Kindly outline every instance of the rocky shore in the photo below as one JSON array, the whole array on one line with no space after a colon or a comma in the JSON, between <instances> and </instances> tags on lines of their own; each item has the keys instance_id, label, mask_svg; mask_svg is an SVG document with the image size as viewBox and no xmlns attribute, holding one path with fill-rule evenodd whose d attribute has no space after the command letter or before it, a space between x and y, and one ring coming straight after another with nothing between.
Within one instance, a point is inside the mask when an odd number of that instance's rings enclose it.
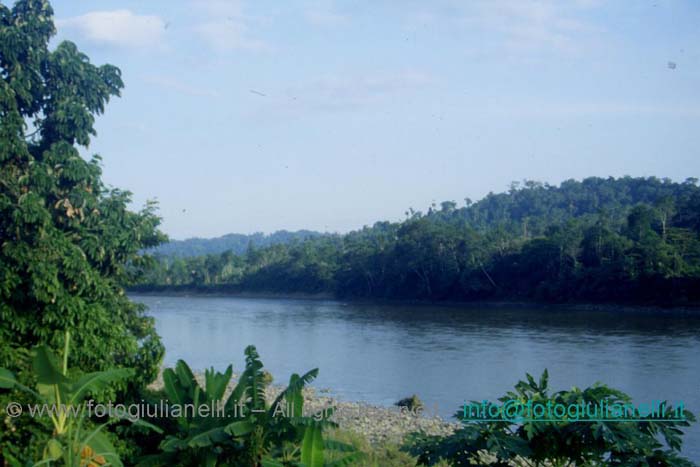
<instances>
[{"instance_id":1,"label":"rocky shore","mask_svg":"<svg viewBox=\"0 0 700 467\"><path fill-rule=\"evenodd\" d=\"M364 435L373 445L386 442L399 443L407 433L419 431L432 435L446 436L452 433L460 424L447 422L439 416L428 416L418 411L413 411L399 407L381 407L359 402L341 401L329 395L322 394L310 387L305 393L305 410L310 414L318 413L330 407L335 408L331 420L335 421L343 429L355 432ZM283 388L274 386L268 389L268 395L272 400Z\"/></svg>"},{"instance_id":2,"label":"rocky shore","mask_svg":"<svg viewBox=\"0 0 700 467\"><path fill-rule=\"evenodd\" d=\"M392 443L400 443L406 434L413 432L422 432L427 434L444 436L453 433L455 429L459 427L459 423L449 422L436 415L428 414L419 410L411 410L401 407L382 407L360 402L342 401L325 391L319 391L313 388L305 388L304 393L304 409L305 415L310 415L318 414L332 407L333 413L330 419L338 424L341 429L350 431L363 435L371 444ZM267 402L271 404L285 387L271 384L266 391ZM162 377L160 377L149 387L154 390L163 388ZM201 373L194 375L202 387L204 378ZM229 384L228 391L232 391L236 383L235 376Z\"/></svg>"}]
</instances>

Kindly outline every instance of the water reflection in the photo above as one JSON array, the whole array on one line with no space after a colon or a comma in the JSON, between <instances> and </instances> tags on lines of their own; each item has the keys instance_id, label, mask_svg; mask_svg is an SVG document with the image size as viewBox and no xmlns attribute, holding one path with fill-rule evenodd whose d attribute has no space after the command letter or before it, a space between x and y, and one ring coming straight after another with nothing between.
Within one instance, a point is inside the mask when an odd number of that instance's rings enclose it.
<instances>
[{"instance_id":1,"label":"water reflection","mask_svg":"<svg viewBox=\"0 0 700 467\"><path fill-rule=\"evenodd\" d=\"M697 378L700 363L694 353L700 345L700 318L686 315L563 310L552 307L531 309L376 305L286 300L259 300L213 297L174 297L134 296L148 305L166 346L166 364L172 364L181 357L199 370L212 365L222 369L231 362L240 371L244 346L255 343L268 369L282 382L292 373L317 367L321 369L316 387L329 387L340 397L387 405L415 392L432 408L437 403L438 411L447 417L465 400L493 399L508 390L527 372L538 375L548 367L554 389L586 386L600 381L629 393L638 401L661 399L684 402L696 414L700 409ZM687 439L689 455L700 459L700 430L695 426Z\"/></svg>"}]
</instances>

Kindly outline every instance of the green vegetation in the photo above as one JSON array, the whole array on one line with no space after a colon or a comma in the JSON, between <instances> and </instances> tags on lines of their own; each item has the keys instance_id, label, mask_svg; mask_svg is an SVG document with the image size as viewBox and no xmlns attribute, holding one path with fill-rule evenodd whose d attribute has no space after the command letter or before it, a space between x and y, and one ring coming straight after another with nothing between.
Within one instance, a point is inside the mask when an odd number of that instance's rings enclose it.
<instances>
[{"instance_id":1,"label":"green vegetation","mask_svg":"<svg viewBox=\"0 0 700 467\"><path fill-rule=\"evenodd\" d=\"M99 424L92 423L85 409L81 405L88 394L97 394L112 383L133 377L133 370L119 369L81 374L69 374L67 366L70 334L66 332L63 365L59 368L58 359L51 350L44 346L36 347L33 359L33 370L37 382L35 390L20 384L9 370L0 367L0 388L20 390L34 397L36 402L48 405L66 407L49 416L52 429L48 437L48 432L42 433L46 438L41 458L36 465L58 463L66 466L77 467L93 462L121 466L119 456L104 429L111 421ZM21 463L9 453L5 452L6 460L15 464ZM69 410L74 407L76 411Z\"/></svg>"},{"instance_id":2,"label":"green vegetation","mask_svg":"<svg viewBox=\"0 0 700 467\"><path fill-rule=\"evenodd\" d=\"M279 244L286 244L327 235L318 232L306 230L292 231L280 230L267 235L259 232L248 235L242 234L228 234L220 237L208 239L200 238L192 238L184 240L172 240L149 251L155 255L178 257L185 257L215 255L230 251L236 254L244 254L250 247L261 248Z\"/></svg>"},{"instance_id":3,"label":"green vegetation","mask_svg":"<svg viewBox=\"0 0 700 467\"><path fill-rule=\"evenodd\" d=\"M203 387L198 383L193 373L184 361L179 361L174 369L166 369L163 374L164 387L162 393L154 394L151 398L155 407L164 399L184 407L190 405L195 409L176 419L162 417L159 422L165 434L158 443L161 453L141 458L140 463L153 466L188 465L219 465L249 467L296 466L303 462L305 466L328 465L346 465L360 456L349 445L324 438L323 429L333 428L334 424L325 419L327 415L312 417L304 414L304 398L302 392L305 386L317 376L318 370L314 369L301 376L293 373L288 385L269 405L264 394L267 386L262 364L254 346L245 349L246 365L235 386L228 392L234 370L230 365L223 374L212 369L206 372ZM323 462L327 452L335 452L336 462ZM201 406L209 411L201 411Z\"/></svg>"},{"instance_id":4,"label":"green vegetation","mask_svg":"<svg viewBox=\"0 0 700 467\"><path fill-rule=\"evenodd\" d=\"M288 385L271 405L264 396L270 380L254 347L247 347L245 369L229 394L232 366L223 373L208 371L201 386L185 362L164 371L162 392L148 390L161 365L163 350L151 320L124 294L123 283L176 286L228 286L239 289L336 293L364 297L455 299L514 297L551 299L649 300L647 289L663 299L697 300L699 266L700 192L694 179L681 184L653 179L588 179L581 183L567 182L558 188L530 183L505 195L493 195L459 210L452 202L424 214L411 211L404 223L385 223L343 236L327 236L258 248L251 244L243 256L230 252L208 257L164 259L144 278L150 258L139 253L164 241L152 203L139 213L128 211L129 193L105 187L97 156L86 162L77 151L95 135L93 120L122 87L119 69L109 65L95 66L69 41L47 49L55 29L47 0L18 0L12 8L0 6L0 402L62 404L78 410L45 417L4 417L0 434L1 466L52 465L97 467L103 465L224 465L261 466L402 465L477 462L475 455L487 455L503 463L517 458L533 465L604 462L608 465L688 465L678 455L684 422L593 423L571 422L512 424L498 420L467 426L448 438L413 437L404 453L395 446L369 446L363 439L337 430L326 418L305 416L303 390L318 370L291 377ZM87 413L83 401L156 404L164 399L198 408L221 400L228 415L243 406L245 412L231 419L196 414L136 421ZM628 400L626 395L603 386L548 395L546 377L537 385L530 376L507 397L527 400L579 401ZM293 409L291 417L274 415L281 402ZM418 407L420 402L412 398L405 404ZM655 439L662 435L668 449Z\"/></svg>"},{"instance_id":5,"label":"green vegetation","mask_svg":"<svg viewBox=\"0 0 700 467\"><path fill-rule=\"evenodd\" d=\"M330 432L332 438L352 446L354 450L360 454L359 458L351 464L354 466L361 467L414 467L419 465L417 457L411 455L401 446L390 443L385 443L378 445L372 445L363 435L353 432L341 429L337 429ZM330 461L336 460L338 453L331 452L327 454Z\"/></svg>"},{"instance_id":6,"label":"green vegetation","mask_svg":"<svg viewBox=\"0 0 700 467\"><path fill-rule=\"evenodd\" d=\"M508 193L492 195L458 209L453 202L443 202L440 208L431 207L426 214L410 210L405 221L397 223L384 222L341 236L328 236L261 248L251 248L242 256L232 252L189 258L161 257L157 268L142 277L136 288L140 290L186 289L291 293L332 293L342 297L448 300L515 299L554 301L634 302L672 304L696 302L700 299L700 189L695 178L679 183L656 178L620 178L589 178L579 182L569 180L557 187L531 182L513 186Z\"/></svg>"},{"instance_id":7,"label":"green vegetation","mask_svg":"<svg viewBox=\"0 0 700 467\"><path fill-rule=\"evenodd\" d=\"M669 410L658 417L670 420L629 422L607 421L539 421L525 420L520 423L495 417L491 420L475 423L466 420L463 427L452 435L444 438L416 434L407 440L405 449L417 457L422 465L434 465L447 460L451 465L474 466L506 466L510 465L539 466L568 466L581 465L682 467L694 464L679 455L682 444L682 427L686 427L696 418L689 412L684 410L685 421L678 421L679 416ZM511 392L498 400L503 405L516 400L526 406L529 401L543 406L560 404L564 407L589 403L594 407L631 403L630 396L600 384L581 390L577 388L550 394L548 388L548 374L546 369L538 383L529 373L526 381L520 381ZM454 417L463 420L465 410L460 410ZM666 448L658 438L665 440Z\"/></svg>"},{"instance_id":8,"label":"green vegetation","mask_svg":"<svg viewBox=\"0 0 700 467\"><path fill-rule=\"evenodd\" d=\"M55 31L51 6L44 0L20 0L11 8L0 3L0 324L0 366L11 371L28 386L33 387L30 350L39 344L54 349L65 348L65 331L70 330L73 337L68 365L89 372L131 367L135 375L112 389L112 393L131 394L155 378L162 359L163 349L150 318L145 317L142 308L127 299L122 286L128 279L130 268L148 260L138 254L142 249L155 246L166 238L157 229L159 222L151 203L138 213L129 211L130 193L107 188L102 181L99 156L87 161L79 155L78 146L87 147L95 132L93 123L111 97L118 96L123 85L119 70L111 65L95 66L72 42L62 42L50 51L48 45ZM0 430L0 453L21 458L32 457L26 450L33 442L32 421L14 430ZM5 406L8 400L3 395L0 405Z\"/></svg>"},{"instance_id":9,"label":"green vegetation","mask_svg":"<svg viewBox=\"0 0 700 467\"><path fill-rule=\"evenodd\" d=\"M21 384L13 373L0 367L0 388L25 392L37 403L59 408L53 413L45 413L50 423L32 429L34 454L21 456L22 462L8 450L2 453L4 465L21 466L27 458L35 461L34 465L60 465L74 467L106 465L121 466L121 455L110 440L116 436L105 428L125 419L144 429L140 438L142 455L132 461L138 465L159 466L183 465L262 467L313 467L349 465L362 458L364 454L351 445L325 436L323 432L336 425L326 419L333 413L330 409L321 414L304 415L303 388L319 374L316 368L301 376L293 373L288 385L270 405L265 399L266 382L262 363L253 345L246 348L246 366L234 388L228 392L234 370L230 365L224 373L207 370L202 387L185 361L179 361L174 369L166 369L163 374L164 389L149 396L153 408L144 412L156 414L155 425L138 418L130 419L131 411L126 408L123 414L113 411L100 419L85 403L88 395L99 394L116 382L133 377L133 370L123 369L84 373L78 370L67 371L69 334L66 333L62 367L57 363L59 359L44 345L33 350L33 375L37 381L35 390ZM162 401L177 405L183 416L162 414ZM46 420L34 419L40 424Z\"/></svg>"}]
</instances>

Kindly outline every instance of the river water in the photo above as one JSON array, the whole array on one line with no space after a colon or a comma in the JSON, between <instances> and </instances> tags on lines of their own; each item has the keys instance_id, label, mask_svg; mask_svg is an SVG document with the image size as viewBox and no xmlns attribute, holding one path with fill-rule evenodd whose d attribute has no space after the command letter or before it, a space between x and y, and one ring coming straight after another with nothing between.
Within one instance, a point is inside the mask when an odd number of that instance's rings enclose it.
<instances>
[{"instance_id":1,"label":"river water","mask_svg":"<svg viewBox=\"0 0 700 467\"><path fill-rule=\"evenodd\" d=\"M538 377L546 367L549 371L552 390L585 387L599 381L630 394L636 404L665 399L672 403L682 402L697 416L700 412L700 316L662 313L599 311L575 311L563 308L442 307L421 305L379 305L323 301L193 296L132 295L133 300L147 304L166 348L166 366L184 358L192 368L200 370L213 366L220 371L232 362L236 374L243 368L243 349L253 343L277 383L285 383L293 372L301 373L316 367L320 368L319 378L313 383L316 388L328 388L338 398L387 406L415 392L426 404L428 413L436 412L448 418L466 401L499 398L528 372ZM700 461L700 426L696 424L687 431L684 454L695 461Z\"/></svg>"}]
</instances>

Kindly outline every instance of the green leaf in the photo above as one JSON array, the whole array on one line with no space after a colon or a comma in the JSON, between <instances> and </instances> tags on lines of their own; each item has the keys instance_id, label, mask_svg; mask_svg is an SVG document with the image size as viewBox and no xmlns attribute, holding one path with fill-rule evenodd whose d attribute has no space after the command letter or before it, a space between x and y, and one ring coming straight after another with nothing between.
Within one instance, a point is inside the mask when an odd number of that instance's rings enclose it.
<instances>
[{"instance_id":1,"label":"green leaf","mask_svg":"<svg viewBox=\"0 0 700 467\"><path fill-rule=\"evenodd\" d=\"M192 371L185 361L179 359L176 364L175 371L181 386L187 391L186 393L192 397L194 389L199 386Z\"/></svg>"},{"instance_id":2,"label":"green leaf","mask_svg":"<svg viewBox=\"0 0 700 467\"><path fill-rule=\"evenodd\" d=\"M264 458L266 459L262 459L261 464L262 462L262 467L286 467L285 464L277 460L270 458Z\"/></svg>"},{"instance_id":3,"label":"green leaf","mask_svg":"<svg viewBox=\"0 0 700 467\"><path fill-rule=\"evenodd\" d=\"M168 436L162 441L159 448L165 452L175 452L181 450L186 447L186 443L182 440L174 436Z\"/></svg>"},{"instance_id":4,"label":"green leaf","mask_svg":"<svg viewBox=\"0 0 700 467\"><path fill-rule=\"evenodd\" d=\"M112 383L126 379L133 375L134 371L130 369L114 369L105 371L89 373L79 378L75 383L70 386L70 404L74 404L81 401L84 396L89 392L95 394L107 388Z\"/></svg>"},{"instance_id":5,"label":"green leaf","mask_svg":"<svg viewBox=\"0 0 700 467\"><path fill-rule=\"evenodd\" d=\"M13 373L8 370L4 368L0 368L0 388L5 389L12 389L16 383L16 379Z\"/></svg>"},{"instance_id":6,"label":"green leaf","mask_svg":"<svg viewBox=\"0 0 700 467\"><path fill-rule=\"evenodd\" d=\"M229 365L224 373L215 372L213 368L205 372L205 388L207 399L211 401L217 401L223 399L227 387L231 379L233 373L233 369L232 365Z\"/></svg>"},{"instance_id":7,"label":"green leaf","mask_svg":"<svg viewBox=\"0 0 700 467\"><path fill-rule=\"evenodd\" d=\"M365 457L363 453L359 452L354 452L356 453L349 454L341 458L331 462L325 464L325 467L338 467L360 465L358 461L362 461Z\"/></svg>"},{"instance_id":8,"label":"green leaf","mask_svg":"<svg viewBox=\"0 0 700 467\"><path fill-rule=\"evenodd\" d=\"M322 428L316 424L311 424L306 429L302 443L301 458L301 462L307 467L323 467L324 463L324 445L322 433Z\"/></svg>"},{"instance_id":9,"label":"green leaf","mask_svg":"<svg viewBox=\"0 0 700 467\"><path fill-rule=\"evenodd\" d=\"M539 386L541 390L545 390L547 389L549 377L548 370L545 368L539 382Z\"/></svg>"},{"instance_id":10,"label":"green leaf","mask_svg":"<svg viewBox=\"0 0 700 467\"><path fill-rule=\"evenodd\" d=\"M296 373L291 375L289 384L278 396L273 403L268 411L268 415L272 416L279 403L284 399L293 409L294 417L300 417L303 413L303 388L317 377L319 372L318 368L309 371L300 377Z\"/></svg>"},{"instance_id":11,"label":"green leaf","mask_svg":"<svg viewBox=\"0 0 700 467\"><path fill-rule=\"evenodd\" d=\"M248 421L237 421L226 426L225 431L230 434L236 437L240 437L245 435L249 433L253 430L253 425Z\"/></svg>"},{"instance_id":12,"label":"green leaf","mask_svg":"<svg viewBox=\"0 0 700 467\"><path fill-rule=\"evenodd\" d=\"M226 434L223 427L216 427L197 434L185 440L187 446L192 448L207 447L211 446L216 443L221 441L226 438Z\"/></svg>"},{"instance_id":13,"label":"green leaf","mask_svg":"<svg viewBox=\"0 0 700 467\"><path fill-rule=\"evenodd\" d=\"M33 364L34 371L40 384L51 385L68 384L68 379L61 372L56 364L57 359L53 353L45 346L40 346L36 348Z\"/></svg>"},{"instance_id":14,"label":"green leaf","mask_svg":"<svg viewBox=\"0 0 700 467\"><path fill-rule=\"evenodd\" d=\"M170 402L174 404L184 405L185 401L184 402L185 397L182 389L178 382L177 376L173 370L168 368L163 371L164 390Z\"/></svg>"}]
</instances>

